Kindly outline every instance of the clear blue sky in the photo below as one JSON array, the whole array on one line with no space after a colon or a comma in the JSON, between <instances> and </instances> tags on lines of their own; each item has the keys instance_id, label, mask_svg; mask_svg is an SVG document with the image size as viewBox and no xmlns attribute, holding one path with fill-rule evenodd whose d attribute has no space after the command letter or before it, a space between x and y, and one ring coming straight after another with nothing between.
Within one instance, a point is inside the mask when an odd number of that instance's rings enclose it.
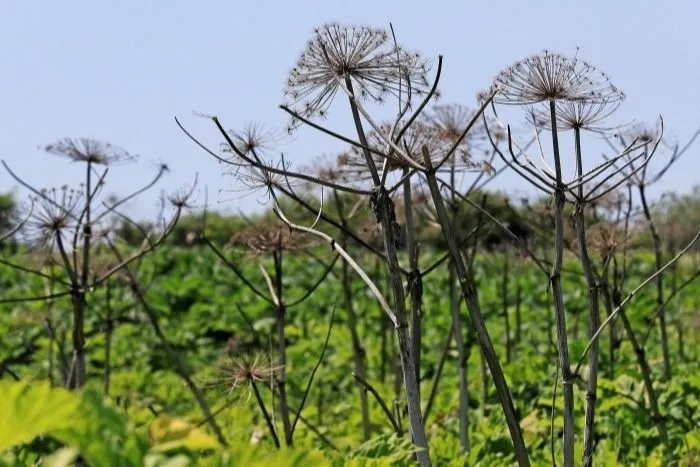
<instances>
[{"instance_id":1,"label":"clear blue sky","mask_svg":"<svg viewBox=\"0 0 700 467\"><path fill-rule=\"evenodd\" d=\"M0 155L15 171L40 188L79 181L79 167L36 148L63 136L85 136L118 144L143 157L138 165L113 167L107 192L127 193L151 177L159 161L166 162L173 170L159 186L169 191L184 185L198 172L201 186L209 186L210 199L217 200L217 189L232 187L232 180L222 177L219 165L191 144L177 128L172 117L177 116L216 148L219 139L211 123L193 116L193 110L218 115L228 128L239 128L249 121L265 122L268 127L282 127L287 119L278 108L286 76L315 27L329 21L384 26L393 21L401 43L428 56L445 55L442 85L443 101L473 105L476 91L487 86L498 71L516 60L545 49L571 54L580 45L582 57L609 74L614 84L623 89L629 98L617 115L617 120L651 120L663 114L668 130L684 141L700 126L700 56L698 52L700 3L692 0L588 1L435 1L427 2L359 0L349 1L183 1L125 0L121 2L22 0L0 1ZM299 165L341 147L305 129L293 144L285 145L285 153ZM669 189L684 191L700 181L697 169L700 143L668 175L664 183L652 192ZM158 189L129 207L140 216L154 214ZM330 124L349 130L345 109L334 107ZM221 206L249 211L258 208L255 196ZM0 192L16 186L4 170L0 174ZM505 188L522 186L514 176L506 176L496 186Z\"/></svg>"}]
</instances>

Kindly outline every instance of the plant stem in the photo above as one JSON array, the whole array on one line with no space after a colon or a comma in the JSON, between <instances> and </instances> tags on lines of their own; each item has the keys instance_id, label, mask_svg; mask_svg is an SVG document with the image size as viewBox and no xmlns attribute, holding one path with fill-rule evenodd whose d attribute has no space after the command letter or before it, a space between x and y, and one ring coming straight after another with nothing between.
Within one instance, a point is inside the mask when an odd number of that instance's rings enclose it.
<instances>
[{"instance_id":1,"label":"plant stem","mask_svg":"<svg viewBox=\"0 0 700 467\"><path fill-rule=\"evenodd\" d=\"M657 275L656 280L656 296L657 310L661 339L663 362L663 370L664 380L671 380L671 366L664 301L663 280L663 273ZM657 271L663 267L663 261L662 242L654 221L652 217L646 197L646 188L644 184L639 184L638 189L643 210L644 215L650 230L653 239L655 258L655 266Z\"/></svg>"},{"instance_id":2,"label":"plant stem","mask_svg":"<svg viewBox=\"0 0 700 467\"><path fill-rule=\"evenodd\" d=\"M267 426L273 439L276 448L280 449L280 444L278 436L273 422L265 406L265 404L261 396L255 380L251 378L250 382L258 405L261 410Z\"/></svg>"},{"instance_id":3,"label":"plant stem","mask_svg":"<svg viewBox=\"0 0 700 467\"><path fill-rule=\"evenodd\" d=\"M579 255L588 289L589 315L589 325L590 337L595 334L599 326L599 304L598 285L594 275L591 262L587 248L587 244L583 197L583 185L579 185L578 190L579 203L577 203L574 213L574 222L579 248ZM587 383L584 433L584 445L582 465L588 467L593 464L594 437L598 374L599 344L597 341L592 347L589 356L589 373ZM581 177L583 173L580 134L580 128L575 128L576 177Z\"/></svg>"},{"instance_id":4,"label":"plant stem","mask_svg":"<svg viewBox=\"0 0 700 467\"><path fill-rule=\"evenodd\" d=\"M421 412L420 399L412 351L405 306L405 297L396 247L397 239L395 213L392 200L386 190L381 184L377 171L370 153L365 149L365 158L373 180L374 185L373 202L375 213L381 225L384 238L388 268L392 286L396 321L395 325L403 374L409 418L409 430L414 444L420 449L416 455L418 463L423 467L432 466L429 455L428 444ZM347 77L346 84L351 95L349 99L354 122L360 143L366 148L367 142L352 88L351 80Z\"/></svg>"},{"instance_id":5,"label":"plant stem","mask_svg":"<svg viewBox=\"0 0 700 467\"><path fill-rule=\"evenodd\" d=\"M450 306L452 317L452 331L457 349L458 354L459 384L459 430L461 450L462 454L468 452L470 448L469 429L468 368L468 357L462 333L461 319L460 314L461 296L459 293L457 285L457 275L454 265L450 264L449 274L450 298Z\"/></svg>"},{"instance_id":6,"label":"plant stem","mask_svg":"<svg viewBox=\"0 0 700 467\"><path fill-rule=\"evenodd\" d=\"M639 343L634 332L630 322L626 315L624 309L620 309L619 315L635 353L643 378L644 385L650 402L650 408L652 412L652 418L657 427L662 443L667 446L669 440L664 420L661 414L657 394L653 385L653 381L651 375L651 370L645 356L645 352Z\"/></svg>"},{"instance_id":7,"label":"plant stem","mask_svg":"<svg viewBox=\"0 0 700 467\"><path fill-rule=\"evenodd\" d=\"M275 275L275 281L276 307L275 311L277 336L278 340L278 363L279 369L276 380L280 403L280 408L284 431L285 444L289 447L293 446L292 429L288 401L286 391L286 343L285 330L286 308L283 297L282 274L282 253L280 249L273 252Z\"/></svg>"},{"instance_id":8,"label":"plant stem","mask_svg":"<svg viewBox=\"0 0 700 467\"><path fill-rule=\"evenodd\" d=\"M488 332L481 312L473 277L469 273L458 248L440 191L427 148L423 146L423 153L427 179L432 199L434 203L438 220L441 226L444 238L448 246L452 262L455 267L465 301L484 357L489 365L499 399L501 403L514 447L516 460L520 466L529 466L530 462L510 392L502 369Z\"/></svg>"},{"instance_id":9,"label":"plant stem","mask_svg":"<svg viewBox=\"0 0 700 467\"><path fill-rule=\"evenodd\" d=\"M564 403L563 417L564 421L563 436L563 467L574 467L574 407L573 376L571 370L568 347L566 319L561 281L561 273L563 262L564 240L564 219L563 212L565 201L565 197L556 121L556 109L554 100L550 100L551 130L555 168L556 186L554 194L555 202L555 211L554 215L555 227L554 262L550 279L554 297L558 348L561 369Z\"/></svg>"},{"instance_id":10,"label":"plant stem","mask_svg":"<svg viewBox=\"0 0 700 467\"><path fill-rule=\"evenodd\" d=\"M418 247L415 236L412 204L411 181L409 176L410 170L408 167L403 167L403 174L405 178L403 189L404 213L405 217L406 237L406 247L408 255L409 267L409 276L410 280L409 285L411 308L411 340L414 364L416 374L418 391L420 396L421 341L421 336L422 276L418 267Z\"/></svg>"},{"instance_id":11,"label":"plant stem","mask_svg":"<svg viewBox=\"0 0 700 467\"><path fill-rule=\"evenodd\" d=\"M358 329L357 318L354 306L352 294L352 282L349 270L349 266L347 262L343 260L342 265L341 280L345 304L348 315L348 325L352 340L353 352L354 371L361 379L366 379L365 354L365 350L360 340ZM360 389L360 405L362 420L363 440L366 441L370 438L370 424L368 398L366 390ZM344 233L347 229L347 224L343 210L342 202L338 193L334 191L334 199L342 227L341 246L347 251L347 235ZM386 319L383 315L382 318Z\"/></svg>"},{"instance_id":12,"label":"plant stem","mask_svg":"<svg viewBox=\"0 0 700 467\"><path fill-rule=\"evenodd\" d=\"M78 227L83 229L83 247L82 266L78 276L78 264L75 264L75 276L78 286L73 295L73 312L74 316L73 329L73 336L74 358L72 376L69 386L70 389L79 389L85 385L86 370L84 324L86 305L86 291L88 287L88 283L90 260L90 252L92 231L91 220L92 186L91 180L92 170L91 162L89 160L86 165L86 190L85 194L86 200L84 215L84 220Z\"/></svg>"},{"instance_id":13,"label":"plant stem","mask_svg":"<svg viewBox=\"0 0 700 467\"><path fill-rule=\"evenodd\" d=\"M111 293L111 281L107 280L105 285L106 289L106 306L105 329L105 356L103 382L104 395L109 395L111 378L111 360L112 340L114 329L114 322L112 314Z\"/></svg>"}]
</instances>

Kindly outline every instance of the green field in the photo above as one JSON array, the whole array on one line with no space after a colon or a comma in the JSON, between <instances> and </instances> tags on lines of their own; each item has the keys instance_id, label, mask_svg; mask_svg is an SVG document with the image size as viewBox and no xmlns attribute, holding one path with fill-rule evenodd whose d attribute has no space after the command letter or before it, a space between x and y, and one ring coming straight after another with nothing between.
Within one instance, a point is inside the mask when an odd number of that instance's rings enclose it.
<instances>
[{"instance_id":1,"label":"green field","mask_svg":"<svg viewBox=\"0 0 700 467\"><path fill-rule=\"evenodd\" d=\"M47 380L62 386L62 359L70 361L70 298L0 306L0 364L4 423L0 429L1 451L21 442L2 457L5 465L31 465L38 457L51 452L57 460L78 450L96 465L140 465L145 455L153 465L187 465L186 459L197 459L197 465L398 465L410 465L410 444L398 438L376 399L369 397L371 440L363 444L359 400L360 388L353 378L353 346L340 284L340 261L306 302L289 309L285 318L287 391L290 407L300 407L312 371L320 357L334 308L335 316L328 345L305 402L292 451L268 458L275 447L248 381L233 383L236 365L255 359L263 374L277 363L274 307L257 297L206 247L164 249L146 258L137 270L148 305L156 313L162 333L202 389L230 446L225 451L205 425L185 437L172 423L199 425L205 417L173 365L141 305L119 275L90 295L90 309L85 326L88 339L87 387L80 395L59 391L45 393ZM479 255L475 267L481 305L510 386L534 465L549 465L552 423L556 439L562 425L559 399L552 419L552 398L557 368L553 321L545 277L530 264L512 264L508 282L508 307L502 305L504 253ZM511 442L489 376L484 380L479 349L464 326L469 351L468 368L470 453L460 458L458 418L458 360L454 342L447 350L441 377L426 424L432 456L437 465L505 465L513 463ZM616 350L614 376L609 365L609 336L603 335L596 428L598 465L661 465L662 453L635 357L626 338ZM700 376L697 371L698 317L696 305L698 286L692 283L669 307L669 322L682 321L685 333L681 350L676 326L672 326L673 380L662 383L657 329L652 328L645 348L676 457L697 451L700 440ZM366 352L367 380L390 407L403 408L401 373L395 370L397 357L392 331L366 286L355 277L351 286L360 337ZM421 391L424 404L431 392L451 324L446 267L440 267L424 279ZM314 249L313 253L284 257L284 295L290 303L321 278L333 256L325 249ZM566 289L579 291L567 295L571 355L574 362L587 342L585 283L573 273L565 276ZM49 280L2 266L0 281L5 298L40 296L49 288ZM269 255L249 255L239 249L227 249L226 255L263 294L267 291L259 263L273 271ZM638 334L647 329L654 309L653 287L645 288L626 310ZM645 253L630 273L630 288L653 270ZM268 411L279 412L279 403L273 404L269 381L256 382ZM585 391L577 390L576 421L582 425ZM506 311L510 333L511 361L506 363ZM687 263L677 271L681 277L691 272ZM383 289L387 285L381 274L375 280ZM365 264L372 265L375 258L364 256ZM9 371L22 381L13 383ZM47 322L55 338L49 340Z\"/></svg>"}]
</instances>

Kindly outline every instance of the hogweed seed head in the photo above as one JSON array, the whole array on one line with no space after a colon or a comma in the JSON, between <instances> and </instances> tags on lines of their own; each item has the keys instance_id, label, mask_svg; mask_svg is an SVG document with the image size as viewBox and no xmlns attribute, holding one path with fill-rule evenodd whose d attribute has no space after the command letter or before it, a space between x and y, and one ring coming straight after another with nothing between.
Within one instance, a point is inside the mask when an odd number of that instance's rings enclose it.
<instances>
[{"instance_id":1,"label":"hogweed seed head","mask_svg":"<svg viewBox=\"0 0 700 467\"><path fill-rule=\"evenodd\" d=\"M242 131L229 130L229 133L238 151L252 158L265 158L267 154L273 150L281 138L277 131L265 129L263 125L254 123L250 123L245 125ZM227 143L222 146L222 151L229 154L233 154L232 160L235 163L241 159Z\"/></svg>"},{"instance_id":2,"label":"hogweed seed head","mask_svg":"<svg viewBox=\"0 0 700 467\"><path fill-rule=\"evenodd\" d=\"M614 129L614 126L606 126L602 123L615 112L625 100L625 94L618 90L618 95L608 101L600 102L589 102L585 100L570 101L566 100L559 100L555 102L556 110L556 119L557 129L561 131L576 130L584 130L596 133L606 133ZM539 104L533 106L527 117L528 122L536 127L551 130L550 107Z\"/></svg>"},{"instance_id":3,"label":"hogweed seed head","mask_svg":"<svg viewBox=\"0 0 700 467\"><path fill-rule=\"evenodd\" d=\"M450 148L450 142L443 138L436 127L420 121L414 121L403 135L401 140L397 144L416 164L423 165L422 147L426 145L432 159L436 164L440 159ZM369 179L370 175L363 149L354 147L337 157L338 171L349 180L362 180ZM409 166L408 162L394 151L390 151L384 138L375 131L371 131L367 136L367 145L374 151L372 154L375 165L381 168L386 160L389 172ZM390 138L391 124L385 124L380 126L381 134Z\"/></svg>"},{"instance_id":4,"label":"hogweed seed head","mask_svg":"<svg viewBox=\"0 0 700 467\"><path fill-rule=\"evenodd\" d=\"M49 245L65 232L76 229L85 203L84 193L64 185L60 188L44 189L40 191L40 195L34 198L34 209L26 224L27 233L31 241L39 245Z\"/></svg>"},{"instance_id":5,"label":"hogweed seed head","mask_svg":"<svg viewBox=\"0 0 700 467\"><path fill-rule=\"evenodd\" d=\"M268 383L272 381L274 376L280 367L274 365L267 359L257 356L244 356L234 358L225 358L215 364L218 375L206 386L211 387L227 386L231 391L249 383Z\"/></svg>"},{"instance_id":6,"label":"hogweed seed head","mask_svg":"<svg viewBox=\"0 0 700 467\"><path fill-rule=\"evenodd\" d=\"M476 110L460 104L451 104L449 105L441 105L433 107L432 112L426 117L426 121L436 129L439 137L451 145L457 141L476 115ZM473 169L483 167L482 163L474 160L477 154L484 154L491 149L486 128L484 122L484 116L479 116L461 141L452 159L454 164L459 166L461 162L466 167ZM489 125L495 129L491 130L491 136L496 141L504 140L504 133L499 130L494 130L499 126ZM486 118L487 123L491 120Z\"/></svg>"},{"instance_id":7,"label":"hogweed seed head","mask_svg":"<svg viewBox=\"0 0 700 467\"><path fill-rule=\"evenodd\" d=\"M386 30L364 26L348 26L330 22L316 29L305 50L290 73L285 90L285 99L290 107L305 118L324 117L338 90L349 79L356 97L381 103L389 96L402 95L404 100L409 90L412 95L421 95L427 91L428 83L426 76L429 64L420 55L409 52L400 46L395 46Z\"/></svg>"},{"instance_id":8,"label":"hogweed seed head","mask_svg":"<svg viewBox=\"0 0 700 467\"><path fill-rule=\"evenodd\" d=\"M351 178L341 170L344 164L341 164L341 161L346 162L350 158L344 153L342 153L334 159L330 157L317 158L311 165L303 168L303 172L306 173L311 174L319 180L326 182L342 185L351 185Z\"/></svg>"},{"instance_id":9,"label":"hogweed seed head","mask_svg":"<svg viewBox=\"0 0 700 467\"><path fill-rule=\"evenodd\" d=\"M243 247L248 249L255 253L265 253L277 251L300 251L315 245L317 242L315 238L301 232L291 231L288 226L279 222L261 222L249 226L233 236L230 243L235 246Z\"/></svg>"},{"instance_id":10,"label":"hogweed seed head","mask_svg":"<svg viewBox=\"0 0 700 467\"><path fill-rule=\"evenodd\" d=\"M439 133L440 137L450 141L456 141L461 135L475 115L476 111L466 106L459 104L451 104L447 105L438 105L433 107L431 113L426 117L426 121L435 127ZM488 142L488 140L484 126L480 117L469 131L464 140L464 144L470 146L484 144Z\"/></svg>"},{"instance_id":11,"label":"hogweed seed head","mask_svg":"<svg viewBox=\"0 0 700 467\"><path fill-rule=\"evenodd\" d=\"M661 130L659 126L654 126L644 123L636 123L617 135L625 146L635 141L640 145L653 144L658 139L661 133Z\"/></svg>"},{"instance_id":12,"label":"hogweed seed head","mask_svg":"<svg viewBox=\"0 0 700 467\"><path fill-rule=\"evenodd\" d=\"M280 187L293 187L303 185L300 180L285 176L281 171L286 171L292 165L283 159L276 161L259 159L259 166L255 166L245 163L238 164L233 167L229 167L223 174L235 176L235 178L243 187L226 190L221 190L222 192L251 194L257 192L262 191L267 199L261 202L269 201L274 195L274 189Z\"/></svg>"},{"instance_id":13,"label":"hogweed seed head","mask_svg":"<svg viewBox=\"0 0 700 467\"><path fill-rule=\"evenodd\" d=\"M86 138L65 138L43 147L46 152L64 157L76 162L89 162L94 164L107 165L111 165L122 163L134 162L138 157L131 154L123 148L108 143Z\"/></svg>"},{"instance_id":14,"label":"hogweed seed head","mask_svg":"<svg viewBox=\"0 0 700 467\"><path fill-rule=\"evenodd\" d=\"M632 246L630 236L625 236L623 227L611 222L602 221L594 224L589 228L588 236L591 247L599 253L601 257L606 258L616 253L619 248Z\"/></svg>"},{"instance_id":15,"label":"hogweed seed head","mask_svg":"<svg viewBox=\"0 0 700 467\"><path fill-rule=\"evenodd\" d=\"M561 54L545 51L540 54L532 56L517 62L499 73L493 82L491 90L496 92L493 102L512 105L528 105L556 100L581 101L589 103L611 103L622 99L624 95L612 85L607 75L576 56L568 57Z\"/></svg>"}]
</instances>

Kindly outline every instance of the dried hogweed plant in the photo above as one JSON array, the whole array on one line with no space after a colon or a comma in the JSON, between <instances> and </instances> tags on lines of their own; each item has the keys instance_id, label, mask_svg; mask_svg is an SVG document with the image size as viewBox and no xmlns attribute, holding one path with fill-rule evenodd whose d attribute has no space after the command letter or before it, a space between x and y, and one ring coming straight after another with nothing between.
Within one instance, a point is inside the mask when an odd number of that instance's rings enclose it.
<instances>
[{"instance_id":1,"label":"dried hogweed plant","mask_svg":"<svg viewBox=\"0 0 700 467\"><path fill-rule=\"evenodd\" d=\"M568 200L574 204L573 218L580 258L589 292L589 310L590 340L585 352L589 352L586 408L584 430L583 465L591 465L593 458L598 355L598 338L603 326L599 324L598 282L588 253L584 212L586 205L595 202L629 181L632 177L645 170L661 141L662 127L656 138L643 140L637 137L625 142L616 155L589 169L583 170L582 131L592 131L599 134L609 128L605 122L621 104L626 96L612 84L607 76L580 58L545 52L520 61L501 72L486 95L492 95L495 104L524 106L532 126L549 130L552 142L553 170L547 163L538 137L540 164L529 157L517 158L513 151L517 144L512 139L510 127L501 123L493 105L494 115L500 127L507 131L510 156L506 158L501 151L497 151L502 160L533 186L554 197L554 261L550 282L553 291L557 326L557 344L563 384L564 403L563 458L565 467L574 464L574 385L580 364L572 371L568 345L564 296L561 280L564 248L564 207ZM560 156L559 133L570 130L574 132L574 161L568 164ZM570 167L574 169L574 179L564 180L564 171Z\"/></svg>"},{"instance_id":2,"label":"dried hogweed plant","mask_svg":"<svg viewBox=\"0 0 700 467\"><path fill-rule=\"evenodd\" d=\"M325 116L332 102L340 90L347 91L366 101L382 103L389 97L399 97L409 95L420 96L427 91L428 62L418 54L410 52L394 43L385 29L362 26L347 26L336 23L329 23L316 29L305 50L290 73L285 89L286 105L300 116L309 119ZM293 118L292 128L300 123Z\"/></svg>"},{"instance_id":3,"label":"dried hogweed plant","mask_svg":"<svg viewBox=\"0 0 700 467\"><path fill-rule=\"evenodd\" d=\"M655 256L655 266L657 271L662 270L664 263L664 246L648 200L647 189L657 183L688 150L700 134L700 130L696 131L688 141L682 146L676 142L671 143L663 134L663 125L649 125L638 123L606 139L611 148L617 151L621 145L626 145L630 141L636 141L640 143L635 153L629 154L621 161L615 161L617 166L625 173L636 190L641 204L648 231L653 241ZM655 315L658 319L663 357L664 379L669 381L672 372L666 316L664 292L664 274L659 274L656 279L656 307ZM646 160L658 147L662 153L654 159L661 161L655 172L651 164L639 164L638 159Z\"/></svg>"},{"instance_id":4,"label":"dried hogweed plant","mask_svg":"<svg viewBox=\"0 0 700 467\"><path fill-rule=\"evenodd\" d=\"M85 179L78 190L65 186L58 189L37 189L14 173L3 160L3 165L13 179L31 192L35 207L25 225L29 243L41 248L51 256L50 262L58 264L63 272L62 277L47 275L40 269L28 269L16 264L12 266L27 273L43 277L61 286L62 291L56 291L45 297L29 297L10 299L14 302L40 300L52 300L69 296L72 304L72 340L73 354L69 372L64 383L68 388L75 389L82 387L86 379L86 356L85 317L89 307L87 297L119 270L140 258L160 245L172 230L180 216L182 206L176 208L172 217L165 225L157 238L98 276L92 277L95 244L100 240L96 235L111 215L118 213L121 206L156 184L166 172L167 166L161 166L151 181L139 190L119 199L105 199L101 196L109 165L134 161L135 157L123 149L113 145L85 138L79 139L66 138L44 147L46 152L85 164ZM132 222L125 215L120 214L125 221Z\"/></svg>"},{"instance_id":5,"label":"dried hogweed plant","mask_svg":"<svg viewBox=\"0 0 700 467\"><path fill-rule=\"evenodd\" d=\"M269 293L266 293L251 280L244 275L241 268L222 250L206 237L206 225L203 229L202 240L246 286L256 296L274 308L275 328L277 343L277 362L273 390L279 402L279 411L283 424L283 438L286 446L292 446L295 427L298 419L293 419L287 391L287 337L285 331L288 310L303 304L318 288L324 282L336 263L338 256L327 266L321 276L296 298L288 299L286 291L284 259L287 253L299 252L312 248L317 242L313 236L294 231L281 222L264 221L252 224L232 236L230 244L235 249L245 249L256 255L270 255L273 262L273 275L269 274L261 263L260 268ZM280 447L277 432L257 392L257 388L253 385L257 401L267 421L276 446ZM306 398L306 394L299 409L303 408ZM311 383L310 379L307 394Z\"/></svg>"}]
</instances>

